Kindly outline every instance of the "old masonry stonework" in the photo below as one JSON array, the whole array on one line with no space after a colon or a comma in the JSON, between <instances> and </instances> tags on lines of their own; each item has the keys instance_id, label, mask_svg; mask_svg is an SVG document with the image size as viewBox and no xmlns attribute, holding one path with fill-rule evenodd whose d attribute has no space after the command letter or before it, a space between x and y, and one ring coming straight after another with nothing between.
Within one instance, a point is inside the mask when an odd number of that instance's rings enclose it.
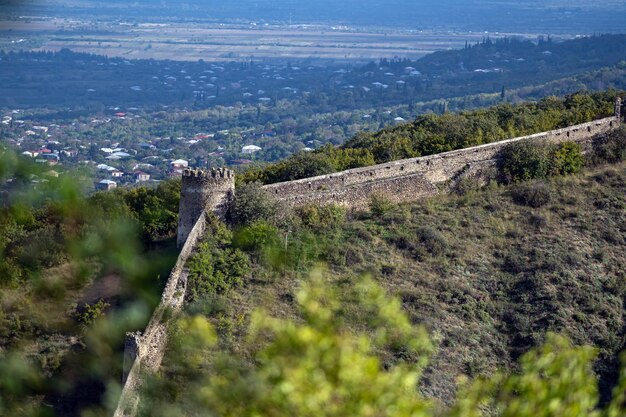
<instances>
[{"instance_id":1,"label":"old masonry stonework","mask_svg":"<svg viewBox=\"0 0 626 417\"><path fill-rule=\"evenodd\" d=\"M337 204L353 209L365 209L372 195L377 194L397 203L414 201L435 194L448 192L463 178L486 180L492 177L501 151L509 144L521 141L540 141L555 143L570 141L580 144L584 151L589 151L595 138L617 128L621 119L621 101L617 99L615 116L565 128L430 156L408 159L299 180L267 185L263 187L272 197L288 206L295 207L307 204ZM143 333L128 334L124 359L124 386L114 417L134 417L138 410L140 388L145 374L158 371L167 345L167 324L183 307L187 286L187 262L204 233L206 226L205 212L212 212L223 218L227 206L235 192L235 174L227 169L200 170L188 169L183 172L177 241L181 252L167 282L160 303Z\"/></svg>"}]
</instances>

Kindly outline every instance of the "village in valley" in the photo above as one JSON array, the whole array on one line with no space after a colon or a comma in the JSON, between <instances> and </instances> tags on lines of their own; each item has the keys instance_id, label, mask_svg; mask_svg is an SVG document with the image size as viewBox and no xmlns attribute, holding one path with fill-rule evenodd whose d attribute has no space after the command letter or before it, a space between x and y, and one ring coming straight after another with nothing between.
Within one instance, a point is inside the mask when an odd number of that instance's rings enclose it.
<instances>
[{"instance_id":1,"label":"village in valley","mask_svg":"<svg viewBox=\"0 0 626 417\"><path fill-rule=\"evenodd\" d=\"M125 66L125 80L111 82L110 88L92 88L87 79L83 79L85 90L70 93L84 98L84 107L64 108L55 95L59 90L42 81L30 101L41 102L40 108L27 105L20 109L5 109L2 113L1 135L4 141L24 156L50 166L49 175L58 175L62 167L82 167L94 181L95 189L106 190L119 186L160 181L179 175L184 168L222 166L245 167L255 163L273 161L293 153L311 151L325 143L340 144L360 130L375 130L381 126L401 123L410 117L406 109L386 105L384 110L372 110L336 102L331 109L328 105L328 90L335 90L345 101L357 88L362 99L368 96L394 101L392 96L407 90L408 81L419 82L422 73L406 63L397 77L386 68L375 66L355 71L339 66L329 67L299 66L286 63L257 65L253 62L231 64L133 61L64 52L5 55L3 61L15 65L37 65L71 60L75 68L93 70L91 77L109 77L118 66ZM300 113L300 104L319 100L318 107L330 110L309 118ZM112 90L124 90L126 106L110 104L117 101L108 97ZM316 83L320 78L330 80L331 86L321 89ZM352 83L354 76L364 78L356 88ZM156 94L160 97L158 103L151 100ZM347 111L337 112L342 105ZM8 92L12 84L4 84ZM95 101L97 111L91 110ZM5 106L10 99L5 95Z\"/></svg>"},{"instance_id":2,"label":"village in valley","mask_svg":"<svg viewBox=\"0 0 626 417\"><path fill-rule=\"evenodd\" d=\"M10 115L2 116L2 125L14 133L19 132L16 139L8 140L9 144L20 150L22 156L30 158L37 163L48 165L51 169L45 172L47 176L58 177L63 166L80 166L86 168L95 180L95 190L109 190L118 186L159 181L180 175L189 165L189 161L176 157L177 153L173 147L164 148L163 142L171 143L170 138L160 138L148 139L124 148L120 143L107 140L102 140L95 142L84 142L78 139L72 139L72 132L86 127L83 123L37 125L20 119L21 110L13 110ZM236 165L246 165L253 162L249 157L263 149L255 145L245 145L240 148L240 158L230 161ZM188 138L181 137L174 139L184 147L188 147L213 138L216 134L198 133ZM92 118L89 124L114 124L126 120L129 116L124 112L116 112L113 116L100 119ZM223 147L217 146L214 151L207 154L208 158L214 162L224 156ZM221 131L220 135L227 135L229 131ZM206 165L210 164L209 160L201 162Z\"/></svg>"}]
</instances>

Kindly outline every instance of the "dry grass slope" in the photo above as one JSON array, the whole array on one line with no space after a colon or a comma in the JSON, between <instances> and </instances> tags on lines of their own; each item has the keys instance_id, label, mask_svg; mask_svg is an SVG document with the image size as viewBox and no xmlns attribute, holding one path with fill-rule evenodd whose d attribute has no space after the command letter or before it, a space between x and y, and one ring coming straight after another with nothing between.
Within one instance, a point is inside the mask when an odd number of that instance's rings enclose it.
<instances>
[{"instance_id":1,"label":"dry grass slope","mask_svg":"<svg viewBox=\"0 0 626 417\"><path fill-rule=\"evenodd\" d=\"M287 241L291 250L297 253L298 261L276 268L263 261L263 256L252 256L252 272L242 285L221 296L188 305L188 312L204 313L214 321L223 347L244 360L251 357L245 338L248 314L259 306L280 317L296 317L294 295L314 263L321 261L328 265L330 279L339 286L347 304L344 314L355 329L363 329L363 313L350 306L350 290L361 274L370 274L391 293L400 298L412 321L426 325L439 348L429 367L420 389L427 395L447 403L453 399L458 377L493 373L497 369L512 369L520 354L543 342L547 330L566 334L577 344L592 344L601 351L596 366L604 395L616 378L616 354L625 349L626 243L626 163L592 169L578 175L503 187L495 185L463 195L439 196L408 205L387 205L375 214L362 213L339 224L291 231ZM158 392L161 399L169 403L185 401L185 379L166 355ZM386 363L396 362L398 353L380 352Z\"/></svg>"}]
</instances>

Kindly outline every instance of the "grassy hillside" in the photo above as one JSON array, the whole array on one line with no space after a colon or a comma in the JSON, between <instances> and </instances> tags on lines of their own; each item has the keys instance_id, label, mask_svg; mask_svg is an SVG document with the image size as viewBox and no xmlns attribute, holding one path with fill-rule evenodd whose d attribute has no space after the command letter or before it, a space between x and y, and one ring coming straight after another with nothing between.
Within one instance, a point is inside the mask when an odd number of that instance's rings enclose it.
<instances>
[{"instance_id":1,"label":"grassy hillside","mask_svg":"<svg viewBox=\"0 0 626 417\"><path fill-rule=\"evenodd\" d=\"M190 286L199 290L191 295L187 313L208 316L217 329L220 347L237 360L250 363L257 346L249 344L248 327L251 312L260 306L275 317L300 319L294 296L318 261L326 265L326 286L336 286L345 305L341 317L353 331L367 331L367 313L357 308L354 290L362 274L369 275L391 294L399 298L412 323L425 325L437 347L419 390L445 404L452 401L460 376L490 375L498 369L513 370L521 354L542 343L548 331L562 333L578 344L591 344L600 350L595 366L605 400L617 378L617 354L626 348L626 163L622 163L594 168L577 175L470 191L464 195L440 196L412 204L397 206L373 199L372 212L347 216L339 208L304 208L291 218L274 220L278 228L258 220L234 229L234 235L223 226L214 226L220 233L207 235L205 245L191 264ZM173 347L153 388L160 398L148 415L166 404L182 404L183 409L194 402L189 388L211 365L210 353L192 369L181 368ZM383 350L377 352L388 367L401 359L402 352ZM212 265L209 272L198 265L201 259ZM221 283L204 290L198 283ZM272 212L260 206L260 214Z\"/></svg>"}]
</instances>

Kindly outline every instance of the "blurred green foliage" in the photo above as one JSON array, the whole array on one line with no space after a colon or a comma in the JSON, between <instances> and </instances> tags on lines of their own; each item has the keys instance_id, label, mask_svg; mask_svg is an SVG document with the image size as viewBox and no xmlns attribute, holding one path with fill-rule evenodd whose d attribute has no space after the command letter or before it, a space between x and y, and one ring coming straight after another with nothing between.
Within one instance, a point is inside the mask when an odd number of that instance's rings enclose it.
<instances>
[{"instance_id":1,"label":"blurred green foliage","mask_svg":"<svg viewBox=\"0 0 626 417\"><path fill-rule=\"evenodd\" d=\"M575 347L564 337L549 333L544 344L521 357L518 371L511 374L497 373L471 382L463 379L458 397L450 407L442 407L420 394L416 389L431 355L436 349L424 328L411 324L399 301L390 297L370 279L361 279L354 287L352 298L366 318L358 332L346 326L346 309L319 268L308 281L302 283L296 298L300 318L296 320L276 318L261 309L250 314L246 343L251 349L251 361L239 361L218 346L215 331L210 321L202 316L184 316L173 326L170 354L177 370L188 378L183 403L163 403L154 395L146 397L141 415L248 416L312 416L476 417L485 415L508 417L617 417L625 413L626 372L622 372L612 400L604 409L598 408L598 388L592 366L596 350L586 346ZM402 359L392 365L383 366L378 352L386 347L403 352Z\"/></svg>"},{"instance_id":2,"label":"blurred green foliage","mask_svg":"<svg viewBox=\"0 0 626 417\"><path fill-rule=\"evenodd\" d=\"M159 299L161 284L157 276L167 274L173 261L173 244L157 241L176 232L177 183L165 183L153 190L137 189L87 195L89 178L80 171L66 171L57 167L58 175L50 175L48 166L33 164L3 147L0 151L0 370L0 415L12 416L47 415L107 415L113 403L101 401L105 397L115 397L121 378L123 340L126 331L144 328L150 311Z\"/></svg>"}]
</instances>

